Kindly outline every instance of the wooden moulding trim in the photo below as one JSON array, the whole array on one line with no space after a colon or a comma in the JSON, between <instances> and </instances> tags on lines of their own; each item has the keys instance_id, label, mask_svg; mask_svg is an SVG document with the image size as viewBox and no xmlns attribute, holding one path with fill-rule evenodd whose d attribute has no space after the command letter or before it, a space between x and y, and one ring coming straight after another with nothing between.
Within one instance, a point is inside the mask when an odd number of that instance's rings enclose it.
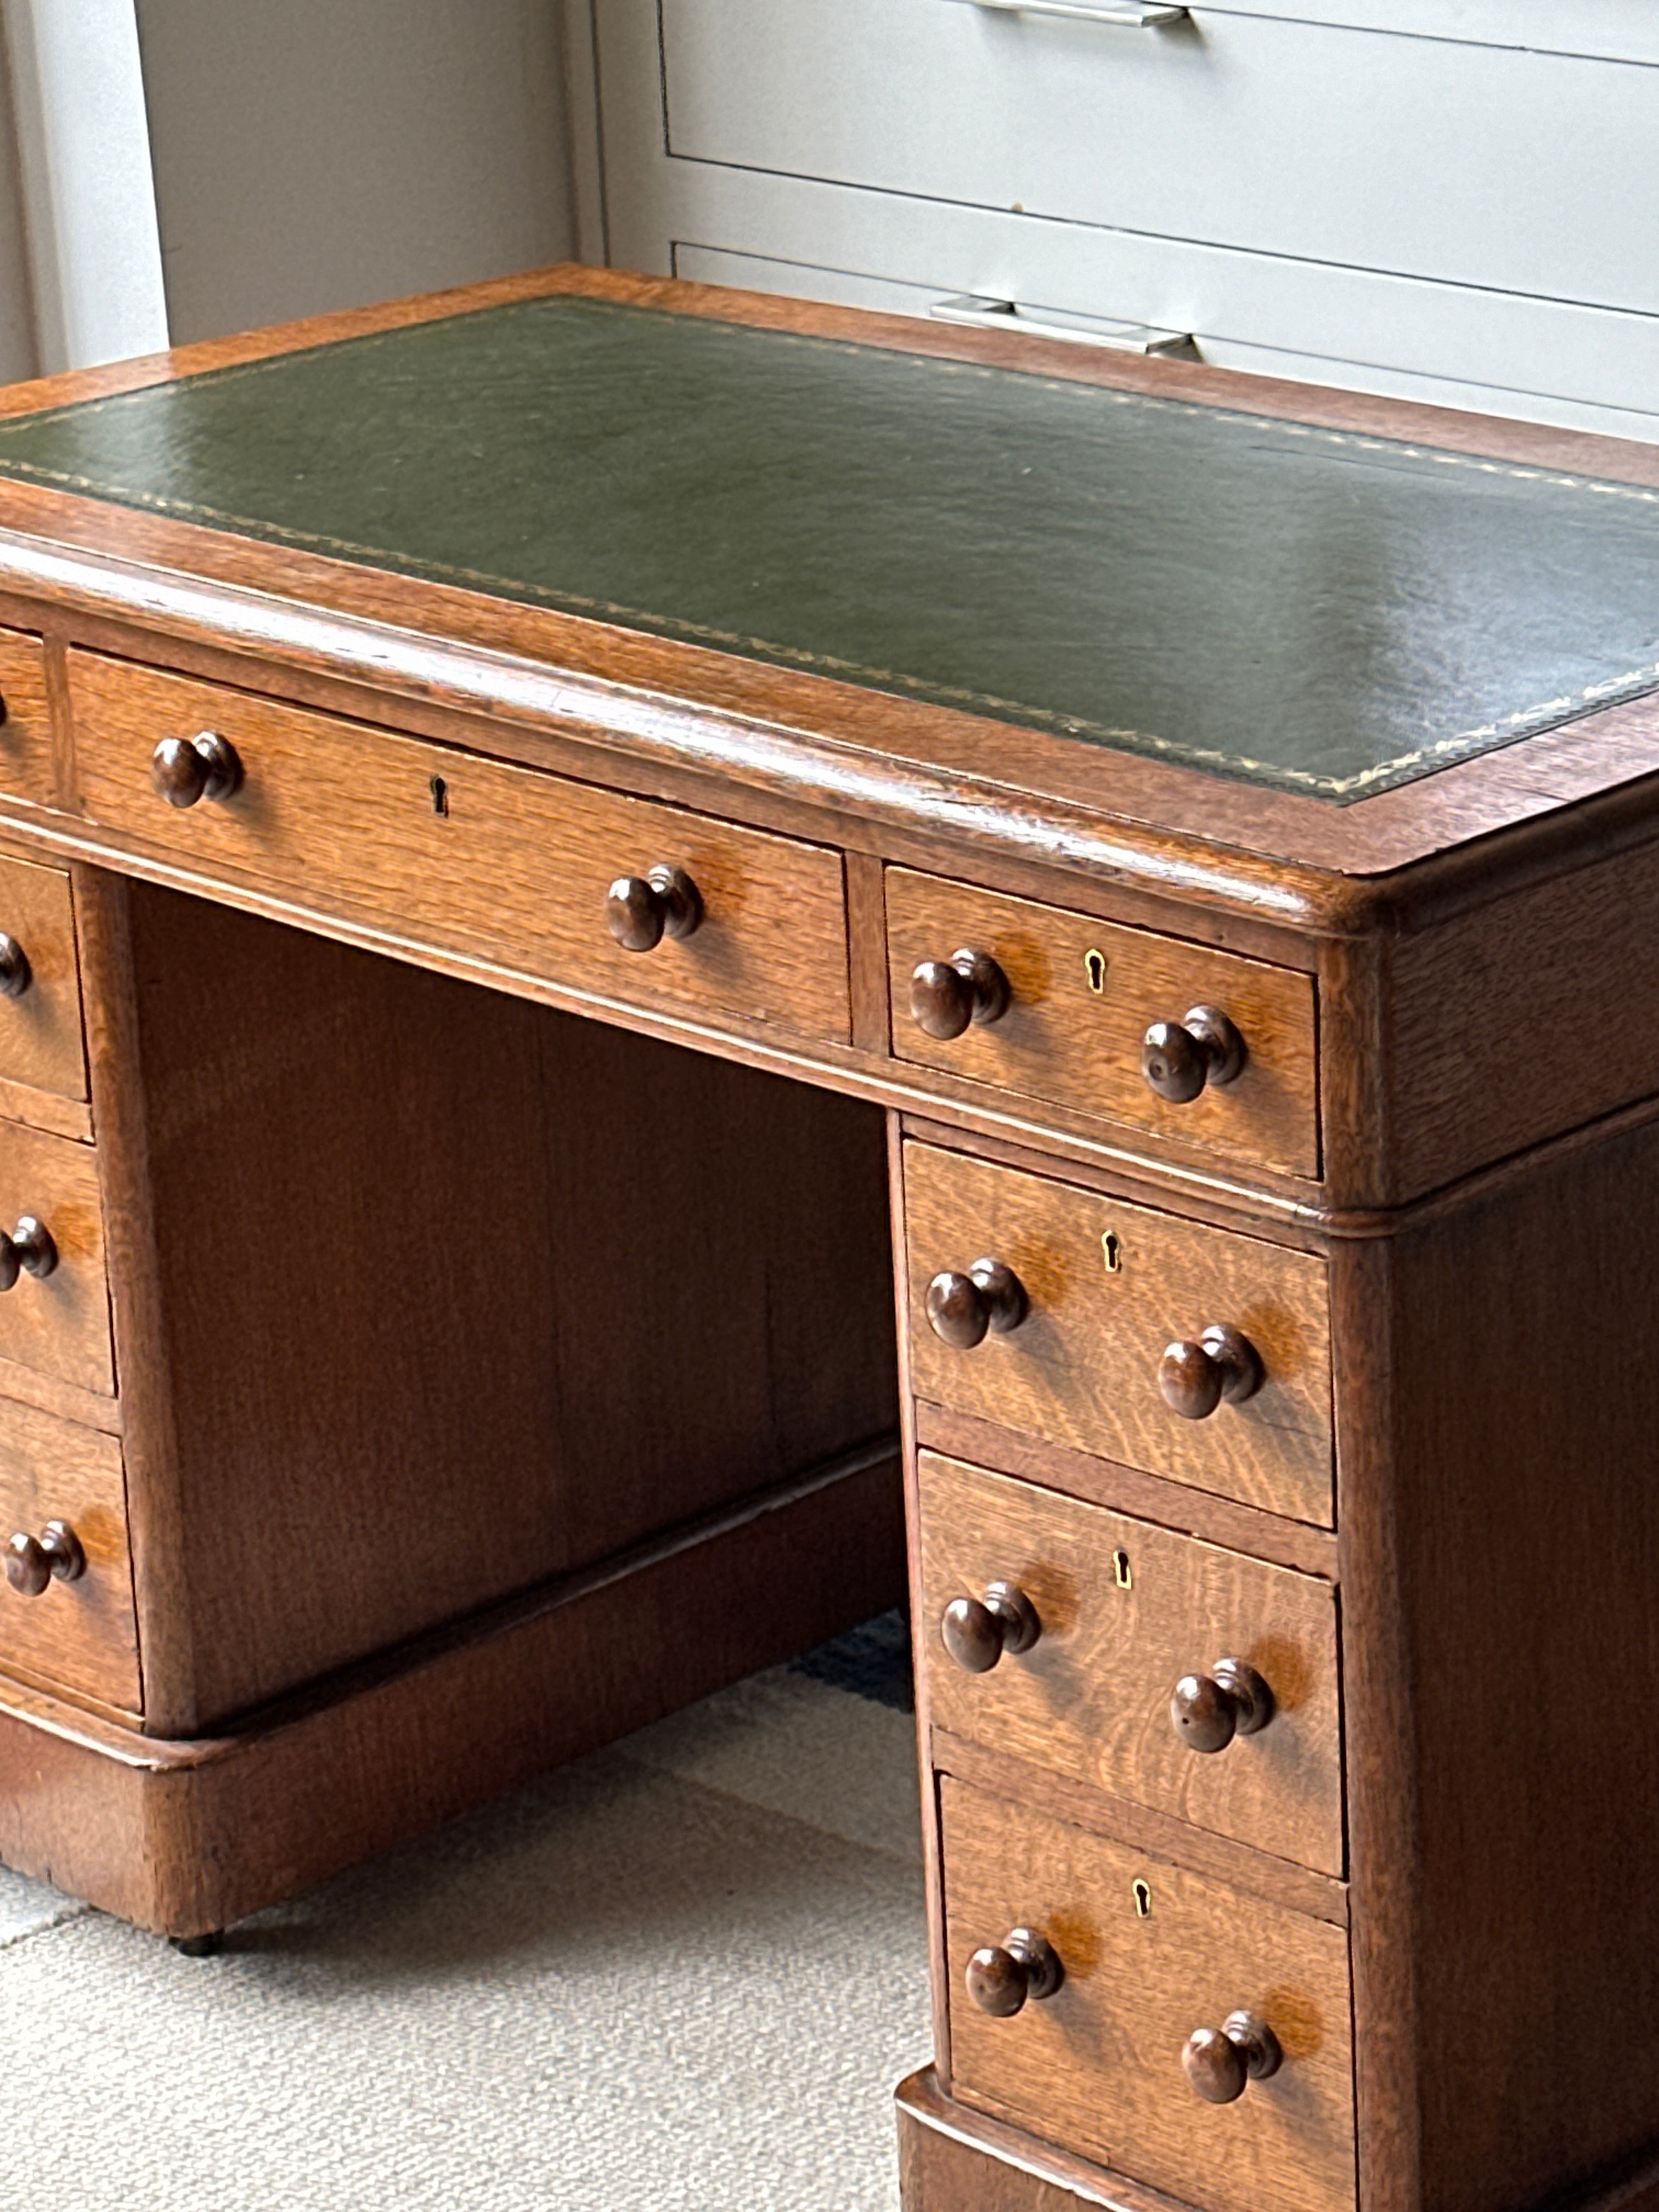
<instances>
[{"instance_id":1,"label":"wooden moulding trim","mask_svg":"<svg viewBox=\"0 0 1659 2212\"><path fill-rule=\"evenodd\" d=\"M14 1122L76 1141L89 1143L93 1135L91 1109L88 1102L72 1100L0 1079L0 1121Z\"/></svg>"},{"instance_id":2,"label":"wooden moulding trim","mask_svg":"<svg viewBox=\"0 0 1659 2212\"><path fill-rule=\"evenodd\" d=\"M1447 1185L1393 1208L1326 1208L1212 1175L1183 1174L1151 1158L1042 1132L1036 1139L1007 1134L1012 1125L976 1128L939 1121L939 1101L927 1114L903 1113L904 1133L1064 1182L1070 1181L1170 1212L1191 1210L1206 1218L1212 1209L1237 1217L1231 1224L1242 1233L1266 1236L1286 1227L1308 1232L1304 1237L1278 1236L1274 1240L1319 1251L1339 1244L1385 1240L1434 1224L1563 1160L1647 1126L1659 1116L1659 1094L1642 1099L1479 1169Z\"/></svg>"},{"instance_id":3,"label":"wooden moulding trim","mask_svg":"<svg viewBox=\"0 0 1659 2212\"><path fill-rule=\"evenodd\" d=\"M915 1438L921 1447L1151 1522L1159 1527L1330 1582L1338 1579L1339 1538L1334 1532L1294 1522L1221 1497L918 1400L915 1410Z\"/></svg>"},{"instance_id":4,"label":"wooden moulding trim","mask_svg":"<svg viewBox=\"0 0 1659 2212\"><path fill-rule=\"evenodd\" d=\"M901 1379L900 1407L906 1526L907 1583L915 1651L915 1624L924 1619L924 1584L921 1540L920 1469L916 1421L920 1407L904 1381L909 1375L912 1359L902 1121L897 1114L888 1114L886 1127L890 1218L894 1246L893 1279L896 1332ZM926 1667L913 1667L931 2003L934 2058L948 2076L951 2062L949 1988L939 1804L931 1753L930 1685Z\"/></svg>"},{"instance_id":5,"label":"wooden moulding trim","mask_svg":"<svg viewBox=\"0 0 1659 2212\"><path fill-rule=\"evenodd\" d=\"M398 699L465 714L491 727L474 747L514 761L514 727L592 750L592 781L608 781L607 761L622 751L649 768L746 786L896 830L953 838L964 850L1064 871L1089 882L1239 915L1305 935L1341 936L1437 921L1491 896L1497 879L1512 890L1580 866L1588 844L1606 854L1653 837L1659 706L1643 699L1584 718L1569 728L1632 750L1605 789L1589 782L1582 765L1540 778L1528 812L1509 823L1458 808L1445 781L1523 750L1522 745L1421 779L1444 797L1443 845L1382 854L1371 872L1316 857L1331 836L1322 802L1283 799L1284 806L1315 811L1280 855L1228 843L1224 805L1206 830L1159 823L1150 805L1113 808L1003 780L959 762L927 760L923 730L906 737L908 703L819 678L811 715L797 707L788 718L692 697L693 661L720 657L689 646L686 692L629 680L233 582L204 578L0 527L0 589L20 595L15 618L43 634L67 615L138 628L134 651L165 639L248 658L247 688L280 696L279 664L368 690L382 701L376 726L398 726ZM856 729L874 702L892 713L893 728L877 742L830 737L826 727ZM568 617L584 634L625 649L660 641ZM1157 765L1162 777L1218 785L1196 771ZM732 667L759 680L773 672L738 659ZM1504 831L1501 866L1491 847Z\"/></svg>"},{"instance_id":6,"label":"wooden moulding trim","mask_svg":"<svg viewBox=\"0 0 1659 2212\"><path fill-rule=\"evenodd\" d=\"M874 818L895 821L956 838L966 848L1008 852L1091 877L1261 917L1311 933L1355 927L1356 890L1347 881L1159 831L1012 788L984 776L875 751L758 716L738 716L661 693L339 612L327 612L239 585L210 582L44 541L0 529L0 586L95 617L115 617L305 665L501 719L609 744L672 767L747 781Z\"/></svg>"},{"instance_id":7,"label":"wooden moulding trim","mask_svg":"<svg viewBox=\"0 0 1659 2212\"><path fill-rule=\"evenodd\" d=\"M123 1431L123 1416L119 1399L98 1394L11 1360L0 1358L0 1399L18 1402L82 1426L118 1437Z\"/></svg>"},{"instance_id":8,"label":"wooden moulding trim","mask_svg":"<svg viewBox=\"0 0 1659 2212\"><path fill-rule=\"evenodd\" d=\"M931 1731L932 1763L939 1772L1010 1803L1041 1807L1053 1817L1159 1860L1209 1876L1263 1900L1345 1929L1349 1918L1347 1887L1341 1881L1251 1848L1169 1814L1104 1794L1066 1776L937 1729Z\"/></svg>"},{"instance_id":9,"label":"wooden moulding trim","mask_svg":"<svg viewBox=\"0 0 1659 2212\"><path fill-rule=\"evenodd\" d=\"M1168 1171L1164 1162L1124 1155L1108 1163L1098 1151L1072 1157L1057 1150L1055 1134L1045 1132L1039 1149L979 1128L954 1127L908 1112L902 1116L904 1136L1042 1177L1098 1191L1101 1194L1168 1212L1172 1210ZM1188 1177L1182 1194L1196 1216L1246 1234L1258 1234L1265 1212L1261 1190L1213 1174L1204 1178ZM1297 1203L1281 1210L1281 1242L1316 1254L1324 1248L1324 1224L1345 1217Z\"/></svg>"},{"instance_id":10,"label":"wooden moulding trim","mask_svg":"<svg viewBox=\"0 0 1659 2212\"><path fill-rule=\"evenodd\" d=\"M873 1441L807 1473L696 1518L574 1574L557 1577L343 1668L238 1718L234 1731L189 1740L145 1739L156 1765L202 1766L242 1755L257 1741L398 1678L440 1663L453 1653L524 1627L606 1589L703 1547L878 1468L890 1465L895 1483L899 1480L900 1448L895 1437Z\"/></svg>"},{"instance_id":11,"label":"wooden moulding trim","mask_svg":"<svg viewBox=\"0 0 1659 2212\"><path fill-rule=\"evenodd\" d=\"M934 2069L927 2068L903 2081L896 2094L901 2136L907 2126L927 2130L999 2166L1014 2169L1045 2190L1065 2192L1081 2205L1101 2208L1103 2212L1190 2212L1190 2208L1161 2192L1090 2164L1043 2143L1009 2124L957 2103L944 2093ZM928 2203L922 2212L957 2212L956 2201L949 2205Z\"/></svg>"}]
</instances>

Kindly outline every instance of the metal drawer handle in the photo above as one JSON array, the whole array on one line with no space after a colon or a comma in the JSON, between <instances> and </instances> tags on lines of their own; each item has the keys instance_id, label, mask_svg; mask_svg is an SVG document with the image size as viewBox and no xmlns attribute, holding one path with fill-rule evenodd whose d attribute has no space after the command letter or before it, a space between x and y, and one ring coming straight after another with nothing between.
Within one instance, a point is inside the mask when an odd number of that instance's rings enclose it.
<instances>
[{"instance_id":1,"label":"metal drawer handle","mask_svg":"<svg viewBox=\"0 0 1659 2212\"><path fill-rule=\"evenodd\" d=\"M1186 5L1164 4L1164 0L1109 0L1109 4L1091 5L1085 0L969 0L969 3L985 9L1013 14L1027 14L1089 21L1122 27L1152 28L1188 20L1190 12Z\"/></svg>"},{"instance_id":2,"label":"metal drawer handle","mask_svg":"<svg viewBox=\"0 0 1659 2212\"><path fill-rule=\"evenodd\" d=\"M936 301L928 310L932 319L979 329L1017 330L1033 336L1141 356L1196 353L1193 335L1133 323L1080 318L1067 321L1048 320L1029 313L1012 302L960 295Z\"/></svg>"}]
</instances>

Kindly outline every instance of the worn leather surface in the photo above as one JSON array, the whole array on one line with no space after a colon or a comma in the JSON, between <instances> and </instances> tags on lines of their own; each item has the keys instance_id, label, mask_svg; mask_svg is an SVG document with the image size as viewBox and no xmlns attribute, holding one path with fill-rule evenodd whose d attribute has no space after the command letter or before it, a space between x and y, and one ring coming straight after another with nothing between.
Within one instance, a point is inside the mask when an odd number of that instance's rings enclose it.
<instances>
[{"instance_id":1,"label":"worn leather surface","mask_svg":"<svg viewBox=\"0 0 1659 2212\"><path fill-rule=\"evenodd\" d=\"M581 299L551 297L337 344L0 425L0 471L374 567L435 578L1343 803L1659 684L1659 494L1018 374Z\"/></svg>"}]
</instances>

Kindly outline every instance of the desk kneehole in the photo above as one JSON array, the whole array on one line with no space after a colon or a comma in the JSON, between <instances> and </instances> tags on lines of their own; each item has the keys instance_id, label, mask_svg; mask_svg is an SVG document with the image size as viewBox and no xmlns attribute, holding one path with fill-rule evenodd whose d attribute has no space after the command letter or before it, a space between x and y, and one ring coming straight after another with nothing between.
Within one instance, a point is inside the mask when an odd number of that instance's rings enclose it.
<instances>
[{"instance_id":1,"label":"desk kneehole","mask_svg":"<svg viewBox=\"0 0 1659 2212\"><path fill-rule=\"evenodd\" d=\"M441 949L474 955L592 997L777 1026L830 1042L849 1039L850 1008L843 863L838 852L166 672L74 651L69 657L82 805L94 821L211 876L281 890L297 905L383 926Z\"/></svg>"}]
</instances>

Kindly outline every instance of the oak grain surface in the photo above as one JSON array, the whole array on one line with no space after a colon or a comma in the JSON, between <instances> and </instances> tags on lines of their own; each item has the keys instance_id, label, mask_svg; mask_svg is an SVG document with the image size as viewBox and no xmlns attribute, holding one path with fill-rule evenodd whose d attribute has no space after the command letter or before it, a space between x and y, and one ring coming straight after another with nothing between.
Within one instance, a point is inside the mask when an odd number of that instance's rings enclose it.
<instances>
[{"instance_id":1,"label":"oak grain surface","mask_svg":"<svg viewBox=\"0 0 1659 2212\"><path fill-rule=\"evenodd\" d=\"M44 1279L23 1272L0 1297L0 1358L30 1366L81 1389L109 1395L115 1389L102 1206L97 1159L92 1147L13 1123L0 1125L0 1228L10 1234L25 1215L43 1222L58 1249L58 1266Z\"/></svg>"},{"instance_id":2,"label":"oak grain surface","mask_svg":"<svg viewBox=\"0 0 1659 2212\"><path fill-rule=\"evenodd\" d=\"M1330 1358L1324 1261L1310 1255L1106 1198L1094 1192L914 1143L906 1146L908 1292L913 1317L911 1384L921 1399L1317 1525L1330 1526L1333 1509ZM1157 1380L1164 1346L1224 1320L1243 1329L1261 1355L1267 1379L1256 1396L1199 1421L1182 1420L1164 1402ZM923 1319L927 1283L941 1269L964 1269L986 1255L1011 1266L1025 1288L1031 1310L1021 1326L962 1352L943 1344ZM1109 1273L1103 1239L1120 1238L1120 1267Z\"/></svg>"},{"instance_id":3,"label":"oak grain surface","mask_svg":"<svg viewBox=\"0 0 1659 2212\"><path fill-rule=\"evenodd\" d=\"M1344 1870L1335 1593L1328 1584L924 1451L920 1466L924 1611L921 1629L934 1724L1258 1848L1337 1875ZM1269 1725L1212 1755L1197 1754L1178 1738L1170 1721L1170 1695L1178 1678L1208 1673L1223 1656L1243 1659L1267 1680L1276 1706ZM993 1580L1012 1582L1032 1603L1042 1627L1035 1646L977 1675L964 1674L947 1656L939 1628L946 1607L961 1596L980 1599Z\"/></svg>"},{"instance_id":4,"label":"oak grain surface","mask_svg":"<svg viewBox=\"0 0 1659 2212\"><path fill-rule=\"evenodd\" d=\"M218 867L285 887L298 903L342 901L386 917L402 936L481 947L534 971L623 998L773 1021L784 1029L844 1042L849 1036L849 992L842 857L836 853L368 729L266 700L78 653L70 658L82 800L92 819L130 832L210 873ZM661 865L684 867L702 892L704 918L694 935L643 955L622 951L605 928L605 895L612 879ZM243 786L231 798L178 811L161 803L150 785L150 758L157 742L204 729L228 737L244 763Z\"/></svg>"},{"instance_id":5,"label":"oak grain surface","mask_svg":"<svg viewBox=\"0 0 1659 2212\"><path fill-rule=\"evenodd\" d=\"M1309 976L1188 943L902 869L888 871L888 936L894 1050L902 1058L1047 1101L1103 1115L1312 1178L1320 1171L1314 988ZM1142 1039L1151 1024L1181 1021L1191 1006L1209 1003L1224 1009L1245 1036L1249 1059L1237 1080L1180 1106L1165 1102L1149 1087L1141 1073ZM909 1015L910 975L922 961L947 961L959 946L989 954L1007 975L1012 997L1006 1014L945 1042L928 1037ZM1104 990L1091 989L1085 962L1096 951L1103 957Z\"/></svg>"},{"instance_id":6,"label":"oak grain surface","mask_svg":"<svg viewBox=\"0 0 1659 2212\"><path fill-rule=\"evenodd\" d=\"M0 1547L16 1531L39 1535L49 1519L70 1524L86 1553L86 1573L73 1582L52 1581L42 1595L26 1598L0 1579L0 1667L11 1663L116 1707L135 1712L142 1704L121 1449L115 1438L0 1397Z\"/></svg>"},{"instance_id":7,"label":"oak grain surface","mask_svg":"<svg viewBox=\"0 0 1659 2212\"><path fill-rule=\"evenodd\" d=\"M958 2094L1066 2147L1213 2212L1328 2212L1355 2203L1353 2106L1346 1944L1341 1931L1058 1822L946 1781L941 1790L952 2015L952 2087ZM1180 2062L1188 2035L1243 2008L1258 2012L1273 2026L1286 2052L1283 2070L1227 2107L1205 2107L1192 2094ZM1057 1994L1007 2020L988 2019L963 1993L968 1956L1018 1926L1035 1927L1060 1953L1066 1978ZM1150 1891L1150 1909L1143 1917L1136 1882Z\"/></svg>"},{"instance_id":8,"label":"oak grain surface","mask_svg":"<svg viewBox=\"0 0 1659 2212\"><path fill-rule=\"evenodd\" d=\"M68 872L0 857L0 929L20 945L28 963L29 981L20 996L0 998L0 1082L27 1091L49 1092L68 1102L85 1103L88 1089L73 908Z\"/></svg>"},{"instance_id":9,"label":"oak grain surface","mask_svg":"<svg viewBox=\"0 0 1659 2212\"><path fill-rule=\"evenodd\" d=\"M3 702L3 720L0 720L0 790L32 805L50 806L56 803L57 787L52 750L52 734L45 653L40 639L0 629L0 702Z\"/></svg>"}]
</instances>

